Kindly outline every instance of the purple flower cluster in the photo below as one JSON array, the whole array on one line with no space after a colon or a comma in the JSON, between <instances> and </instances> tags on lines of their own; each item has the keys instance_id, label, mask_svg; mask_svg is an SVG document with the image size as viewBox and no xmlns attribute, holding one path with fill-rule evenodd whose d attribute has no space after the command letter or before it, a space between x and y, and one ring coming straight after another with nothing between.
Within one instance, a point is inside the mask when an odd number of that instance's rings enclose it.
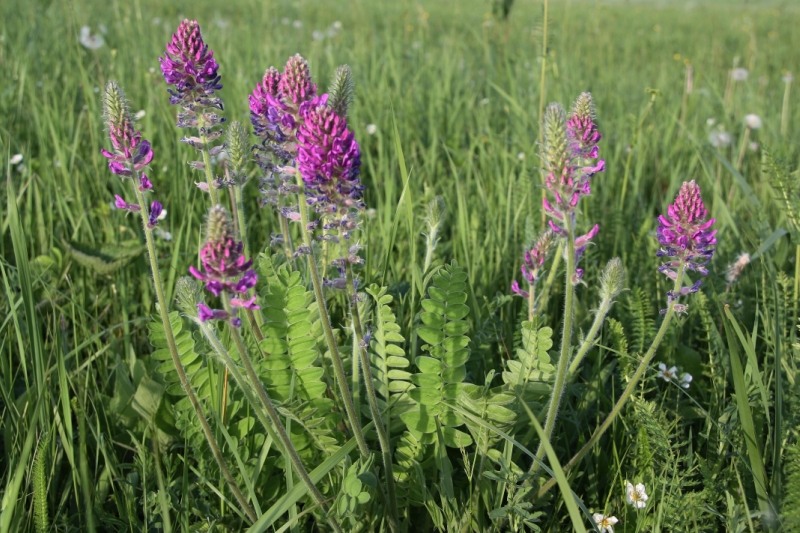
<instances>
[{"instance_id":1,"label":"purple flower cluster","mask_svg":"<svg viewBox=\"0 0 800 533\"><path fill-rule=\"evenodd\" d=\"M308 191L317 196L317 200L345 206L358 206L363 190L359 179L360 161L360 150L352 132L348 129L346 119L338 115L327 103L327 94L312 100L303 115L303 121L297 133L298 145L297 165Z\"/></svg>"},{"instance_id":2,"label":"purple flower cluster","mask_svg":"<svg viewBox=\"0 0 800 533\"><path fill-rule=\"evenodd\" d=\"M563 110L557 103L548 107L545 118L545 154L546 172L545 185L553 198L543 198L543 207L550 219L549 223L554 232L562 236L565 232L563 225L568 217L573 217L580 198L591 194L591 178L605 169L605 162L598 158L599 154L598 144L602 137L597 128L593 115L593 105L590 93L583 93L577 99L570 117L566 118ZM583 236L587 243L597 232L597 228L593 228L590 232ZM576 248L582 247L576 241Z\"/></svg>"},{"instance_id":3,"label":"purple flower cluster","mask_svg":"<svg viewBox=\"0 0 800 533\"><path fill-rule=\"evenodd\" d=\"M231 310L221 309L213 309L204 303L198 303L198 316L201 321L216 320L229 320L234 327L241 326L241 320L236 315L237 307L252 310L259 309L255 296L247 298L246 293L257 284L257 275L255 270L251 269L252 261L247 259L243 252L243 243L235 239L228 214L221 206L217 205L210 210L208 218L208 233L206 242L200 252L201 269L190 266L189 271L195 278L205 283L205 288L216 297L224 296L231 297L228 302Z\"/></svg>"},{"instance_id":4,"label":"purple flower cluster","mask_svg":"<svg viewBox=\"0 0 800 533\"><path fill-rule=\"evenodd\" d=\"M257 160L265 172L262 186L265 202L276 206L279 213L289 221L298 221L299 213L292 196L299 192L295 172L299 172L304 185L306 200L321 216L323 239L338 242L341 237L347 238L358 225L358 213L364 206L361 200L363 188L359 179L360 161L360 150L353 134L348 128L346 117L333 108L327 94L318 95L317 87L312 80L307 61L298 54L288 60L282 72L271 66L249 97L252 125L262 144L256 147ZM348 250L343 252L348 258L352 255ZM311 230L319 225L312 222Z\"/></svg>"},{"instance_id":5,"label":"purple flower cluster","mask_svg":"<svg viewBox=\"0 0 800 533\"><path fill-rule=\"evenodd\" d=\"M568 118L560 105L552 104L547 108L544 119L544 157L546 174L545 185L550 194L543 198L543 209L549 218L548 223L551 229L555 234L563 237L567 236L566 224L574 225L576 208L581 197L591 194L591 181L595 174L604 171L605 163L599 156L599 148L598 144L602 137L594 118L594 107L590 93L582 93L576 101ZM599 231L599 225L595 224L588 232L575 238L575 262L578 263L587 246ZM583 269L576 267L572 283L578 283L582 279Z\"/></svg>"},{"instance_id":6,"label":"purple flower cluster","mask_svg":"<svg viewBox=\"0 0 800 533\"><path fill-rule=\"evenodd\" d=\"M217 111L223 109L223 102L216 94L222 87L218 66L213 52L204 41L197 20L183 20L167 45L165 55L159 58L165 81L171 86L169 90L171 103L180 106L181 110L177 116L177 127L182 128L192 128L200 132L200 136L186 136L180 140L199 151L207 151L210 156L218 155L223 150L223 145L214 143L224 134L220 126L225 120ZM223 178L216 176L212 184L216 188L224 187L231 184ZM204 161L192 161L189 166L201 170L205 168ZM209 191L209 183L197 184L201 190Z\"/></svg>"},{"instance_id":7,"label":"purple flower cluster","mask_svg":"<svg viewBox=\"0 0 800 533\"><path fill-rule=\"evenodd\" d=\"M167 83L172 85L174 89L170 90L172 104L192 105L198 103L206 106L221 107L221 102L214 97L214 93L222 88L217 64L213 52L204 41L197 21L184 19L180 24L167 46L165 55L159 58L162 72Z\"/></svg>"},{"instance_id":8,"label":"purple flower cluster","mask_svg":"<svg viewBox=\"0 0 800 533\"><path fill-rule=\"evenodd\" d=\"M520 269L523 277L528 283L529 287L533 286L541 276L541 272L550 250L554 241L554 233L550 230L546 230L539 238L531 249L526 251L523 258L523 263ZM511 288L513 292L525 298L529 297L529 292L521 288L517 280L513 280Z\"/></svg>"},{"instance_id":9,"label":"purple flower cluster","mask_svg":"<svg viewBox=\"0 0 800 533\"><path fill-rule=\"evenodd\" d=\"M153 160L154 155L150 142L142 138L141 132L135 129L124 94L115 82L108 82L104 96L104 116L112 150L101 149L101 153L108 161L109 170L115 175L136 180L138 191L143 193L153 190L152 182L143 171ZM167 214L160 202L152 201L148 215L148 229L154 228ZM142 208L138 203L129 203L121 195L115 195L114 207L132 213L140 212Z\"/></svg>"},{"instance_id":10,"label":"purple flower cluster","mask_svg":"<svg viewBox=\"0 0 800 533\"><path fill-rule=\"evenodd\" d=\"M699 186L693 180L682 184L673 204L669 205L666 214L658 217L657 237L661 248L656 255L669 259L659 267L659 271L672 280L677 280L680 274L686 271L693 271L703 276L709 274L706 266L712 258L716 244L716 230L710 229L716 220L708 217L709 213L704 204ZM699 290L701 283L700 278L689 287L682 287L676 291L669 291L667 295L670 302ZM674 307L677 312L686 312L687 305L675 303Z\"/></svg>"}]
</instances>

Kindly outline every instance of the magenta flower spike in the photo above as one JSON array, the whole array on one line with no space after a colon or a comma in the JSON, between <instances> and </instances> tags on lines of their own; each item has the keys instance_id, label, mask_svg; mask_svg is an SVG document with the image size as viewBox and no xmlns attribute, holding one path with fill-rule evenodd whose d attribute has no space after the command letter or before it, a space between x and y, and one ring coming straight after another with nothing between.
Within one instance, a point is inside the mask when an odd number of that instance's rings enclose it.
<instances>
[{"instance_id":1,"label":"magenta flower spike","mask_svg":"<svg viewBox=\"0 0 800 533\"><path fill-rule=\"evenodd\" d=\"M303 121L297 133L298 145L297 165L312 203L321 202L328 205L344 207L359 207L363 188L359 180L360 162L360 149L344 118L337 115L333 109L327 105L327 95L322 95L312 100L303 115Z\"/></svg>"},{"instance_id":2,"label":"magenta flower spike","mask_svg":"<svg viewBox=\"0 0 800 533\"><path fill-rule=\"evenodd\" d=\"M602 137L594 120L593 104L589 93L582 93L576 101L570 116L566 117L564 110L557 104L551 104L546 111L544 121L544 156L546 172L545 185L551 194L551 199L543 198L543 208L550 218L550 225L554 232L563 234L563 224L567 216L572 217L581 197L589 195L591 191L591 180L594 175L605 170L605 162L598 158L599 152L598 143ZM584 235L589 239L596 234L596 229Z\"/></svg>"},{"instance_id":3,"label":"magenta flower spike","mask_svg":"<svg viewBox=\"0 0 800 533\"><path fill-rule=\"evenodd\" d=\"M255 270L251 269L252 261L247 259L243 252L243 243L235 239L227 211L218 205L211 209L208 216L207 239L200 252L201 268L190 266L189 271L195 278L205 283L206 290L218 297L224 294L230 298L229 303L232 309L230 313L223 309L213 309L203 303L198 304L198 315L201 321L214 320L228 320L237 328L242 322L236 315L236 308L243 308L253 310L260 309L256 302L256 296L246 297L246 293L257 284L257 275Z\"/></svg>"},{"instance_id":4,"label":"magenta flower spike","mask_svg":"<svg viewBox=\"0 0 800 533\"><path fill-rule=\"evenodd\" d=\"M215 107L222 108L220 99L213 97L214 93L222 88L217 64L213 52L204 41L197 20L183 19L167 46L165 55L159 58L162 72L167 83L173 86L170 100L172 104L179 104L188 105L196 102Z\"/></svg>"},{"instance_id":5,"label":"magenta flower spike","mask_svg":"<svg viewBox=\"0 0 800 533\"><path fill-rule=\"evenodd\" d=\"M116 175L135 180L137 190L141 193L151 192L153 188L152 182L143 171L153 160L154 154L149 141L143 139L141 132L135 129L133 120L123 91L114 81L107 83L103 99L104 117L110 141L112 146L112 150L101 149L101 153L108 161L109 170ZM115 195L114 206L118 209L134 213L141 211L144 207L136 203L129 203L121 195ZM160 220L163 211L162 206L158 201L154 201L151 206L157 206L157 212L148 215L155 222L151 228Z\"/></svg>"},{"instance_id":6,"label":"magenta flower spike","mask_svg":"<svg viewBox=\"0 0 800 533\"><path fill-rule=\"evenodd\" d=\"M150 143L142 138L142 133L135 129L124 94L117 84L113 82L108 82L104 98L104 117L108 133L112 146L112 150L101 149L101 153L108 161L109 170L114 174L124 177L131 177L134 173L143 170L152 160L154 156ZM140 180L149 184L145 174Z\"/></svg>"},{"instance_id":7,"label":"magenta flower spike","mask_svg":"<svg viewBox=\"0 0 800 533\"><path fill-rule=\"evenodd\" d=\"M554 233L548 229L539 238L531 249L525 252L520 270L523 277L527 282L529 286L534 285L541 276L543 267L554 241ZM514 280L511 287L512 292L525 298L529 298L529 292L521 288L518 282Z\"/></svg>"},{"instance_id":8,"label":"magenta flower spike","mask_svg":"<svg viewBox=\"0 0 800 533\"><path fill-rule=\"evenodd\" d=\"M677 280L682 269L695 272L705 277L708 273L707 265L713 256L716 244L716 230L711 229L716 219L710 218L701 196L700 187L693 180L682 184L673 204L669 205L666 214L658 217L657 237L661 247L657 254L658 257L664 257L668 260L660 266L658 270L672 280ZM700 278L689 287L681 287L676 291L668 291L669 302L678 299L678 297L697 292L701 284ZM674 304L677 312L685 312L686 306L682 304Z\"/></svg>"}]
</instances>

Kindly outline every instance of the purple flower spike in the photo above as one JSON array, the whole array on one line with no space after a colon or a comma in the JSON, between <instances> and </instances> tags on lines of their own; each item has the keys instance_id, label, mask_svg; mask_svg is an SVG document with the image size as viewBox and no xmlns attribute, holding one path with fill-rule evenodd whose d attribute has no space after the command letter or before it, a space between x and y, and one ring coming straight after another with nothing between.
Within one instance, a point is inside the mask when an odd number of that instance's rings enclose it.
<instances>
[{"instance_id":1,"label":"purple flower spike","mask_svg":"<svg viewBox=\"0 0 800 533\"><path fill-rule=\"evenodd\" d=\"M292 104L298 110L302 104L314 98L317 93L317 87L312 81L309 67L307 61L297 53L289 59L284 68L283 74L279 82L279 89L287 104Z\"/></svg>"},{"instance_id":2,"label":"purple flower spike","mask_svg":"<svg viewBox=\"0 0 800 533\"><path fill-rule=\"evenodd\" d=\"M195 278L205 283L205 288L216 297L224 293L232 297L230 303L233 308L243 308L251 310L259 309L255 296L245 299L245 294L256 285L257 277L255 270L250 269L252 262L243 255L243 243L235 240L228 213L220 206L216 206L209 212L208 221L207 240L200 252L201 268L190 266L189 271ZM212 320L229 320L236 327L237 318L223 310L214 310L203 304L198 304L198 315L201 321Z\"/></svg>"},{"instance_id":3,"label":"purple flower spike","mask_svg":"<svg viewBox=\"0 0 800 533\"><path fill-rule=\"evenodd\" d=\"M543 208L551 219L551 227L558 233L557 227L573 214L581 197L589 195L591 191L591 177L605 169L605 161L598 159L599 149L598 144L602 137L595 122L593 104L590 93L582 93L577 99L568 118L559 104L551 104L547 109L544 120L544 157L547 174L545 184L552 197L543 199Z\"/></svg>"},{"instance_id":4,"label":"purple flower spike","mask_svg":"<svg viewBox=\"0 0 800 533\"><path fill-rule=\"evenodd\" d=\"M170 91L172 104L188 104L198 100L207 105L216 103L221 109L221 102L212 98L214 93L222 88L217 64L213 52L204 41L197 21L184 19L179 26L167 46L165 55L159 58L162 72L166 82L175 88Z\"/></svg>"},{"instance_id":5,"label":"purple flower spike","mask_svg":"<svg viewBox=\"0 0 800 533\"><path fill-rule=\"evenodd\" d=\"M556 234L552 231L548 230L542 234L531 249L525 252L520 270L523 277L528 283L529 286L534 285L541 276L542 269L554 242ZM512 292L525 298L529 297L529 293L521 288L518 282L514 280L511 287Z\"/></svg>"},{"instance_id":6,"label":"purple flower spike","mask_svg":"<svg viewBox=\"0 0 800 533\"><path fill-rule=\"evenodd\" d=\"M360 168L360 150L352 132L347 127L346 120L336 114L334 110L327 106L327 95L323 95L311 101L303 116L304 120L297 133L298 143L298 168L311 196L316 196L312 201L322 201L329 204L356 205L360 199L363 188L358 177Z\"/></svg>"},{"instance_id":7,"label":"purple flower spike","mask_svg":"<svg viewBox=\"0 0 800 533\"><path fill-rule=\"evenodd\" d=\"M709 274L706 266L712 258L716 243L716 230L710 229L716 219L710 218L701 196L700 188L695 181L683 182L673 204L668 206L667 214L658 217L657 237L661 248L656 255L668 258L658 269L669 278L676 281L681 270L694 271L703 276ZM677 292L670 291L668 295L669 302L675 300L679 297L698 291L701 284L698 279L692 286L680 288Z\"/></svg>"}]
</instances>

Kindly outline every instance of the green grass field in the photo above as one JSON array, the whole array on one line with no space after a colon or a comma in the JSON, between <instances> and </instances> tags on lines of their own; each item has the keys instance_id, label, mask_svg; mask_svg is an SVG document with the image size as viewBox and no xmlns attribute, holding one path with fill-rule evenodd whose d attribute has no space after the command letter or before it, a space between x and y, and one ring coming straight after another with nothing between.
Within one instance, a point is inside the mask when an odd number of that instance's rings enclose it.
<instances>
[{"instance_id":1,"label":"green grass field","mask_svg":"<svg viewBox=\"0 0 800 533\"><path fill-rule=\"evenodd\" d=\"M361 147L361 176L367 208L358 239L363 246L362 288L372 287L357 307L373 338L367 356L390 390L395 377L418 392L380 397L393 459L398 531L592 531L594 512L619 518L614 531L800 531L800 321L800 101L790 73L800 73L800 4L787 1L554 1L543 19L543 0L516 0L507 20L493 14L490 0L412 2L403 0L186 2L6 1L0 7L0 162L6 177L0 186L0 492L0 531L331 531L390 531L393 508L359 359L359 336L346 295L328 290L326 304L371 453L360 457L330 369L332 358L305 261L287 261L268 246L280 217L260 204L259 167L249 163L250 182L243 189L248 248L259 267L259 334L238 345L235 328L218 327L219 339L234 359L227 365L201 326L177 315L176 283L198 259L209 200L195 185L205 177L185 163L198 157L181 139L158 59L182 18L197 19L220 67L225 119L251 125L247 98L270 64L280 68L296 52L307 58L322 93L338 65L349 64L357 88L347 121ZM578 207L578 232L601 226L579 265L586 271L572 298L565 297L565 260L556 252L547 262L535 319L529 323L526 301L510 293L525 251L543 229L541 131L543 103L569 105L585 90L592 93L606 166ZM168 214L156 233L155 252L182 359L234 480L251 510L236 500L189 404L169 357L141 223L112 205L130 186L109 172L100 150L110 146L103 117L103 89L110 80L120 83L156 156L147 171ZM646 371L608 430L572 465L570 461L612 410L657 335L671 282L658 271L657 218L689 179L698 182L719 242L700 291L687 298L688 314L672 320ZM626 268L625 286L580 365L568 378L551 438L540 438L561 352L572 358L598 313L602 269L615 256ZM435 388L427 382L425 365L436 357L427 316L444 286L443 298L463 303L468 360ZM273 425L264 424L256 386L240 388L231 377L248 349L300 457L324 499L327 512L302 483ZM326 398L304 395L291 319L301 316ZM693 376L688 389L658 377L660 361ZM539 365L536 376L512 386L506 379L518 361ZM641 510L626 502L626 482L645 484L649 499ZM561 347L566 302L573 308L572 346ZM725 273L743 252L751 260L734 282ZM554 453L539 470L530 466L541 442ZM402 338L386 351L384 327L396 327ZM431 245L431 213L440 216L438 243ZM285 356L290 383L274 377ZM386 374L391 354L407 364ZM747 115L759 115L761 128L746 128ZM380 286L394 299L375 306Z\"/></svg>"}]
</instances>

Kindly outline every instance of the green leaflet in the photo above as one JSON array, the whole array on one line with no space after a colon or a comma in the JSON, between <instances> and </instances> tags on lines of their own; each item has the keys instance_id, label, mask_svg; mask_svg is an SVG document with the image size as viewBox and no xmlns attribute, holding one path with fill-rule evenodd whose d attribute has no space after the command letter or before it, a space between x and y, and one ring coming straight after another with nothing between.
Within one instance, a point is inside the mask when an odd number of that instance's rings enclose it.
<instances>
[{"instance_id":1,"label":"green leaflet","mask_svg":"<svg viewBox=\"0 0 800 533\"><path fill-rule=\"evenodd\" d=\"M145 251L145 247L137 240L129 240L118 243L104 244L99 246L82 244L75 242L63 242L64 246L76 262L101 274L106 275L111 274L133 261Z\"/></svg>"},{"instance_id":2,"label":"green leaflet","mask_svg":"<svg viewBox=\"0 0 800 533\"><path fill-rule=\"evenodd\" d=\"M510 391L522 398L527 404L543 402L548 398L552 379L555 368L552 363L548 352L553 345L553 330L547 326L537 330L533 323L526 321L521 324L522 345L516 350L516 358L506 362L507 368L502 374L502 379Z\"/></svg>"},{"instance_id":3,"label":"green leaflet","mask_svg":"<svg viewBox=\"0 0 800 533\"><path fill-rule=\"evenodd\" d=\"M445 444L450 447L465 447L472 444L472 437L467 433L458 429L465 421L448 406L456 404L466 375L466 364L470 355L470 338L465 334L469 331L467 297L467 275L464 269L455 265L441 268L434 276L428 289L428 297L421 302L422 310L419 316L421 323L417 329L418 336L425 343L421 349L429 354L417 357L414 362L419 372L409 377L416 387L408 389L408 395L416 404L414 409L403 412L400 416L410 432L416 436L433 434L440 428Z\"/></svg>"},{"instance_id":4,"label":"green leaflet","mask_svg":"<svg viewBox=\"0 0 800 533\"><path fill-rule=\"evenodd\" d=\"M258 262L258 272L267 282L267 288L262 291L260 302L265 319L262 330L264 338L260 345L264 358L256 363L260 375L272 398L294 414L290 428L292 439L299 451L311 446L325 453L336 447L337 440L331 434L338 420L333 414L333 401L325 396L327 388L314 323L314 317L311 309L312 295L305 287L300 272L292 270L289 264L276 265L269 256L262 254Z\"/></svg>"},{"instance_id":5,"label":"green leaflet","mask_svg":"<svg viewBox=\"0 0 800 533\"><path fill-rule=\"evenodd\" d=\"M151 355L153 359L160 362L155 369L164 380L166 393L179 399L173 403L177 424L184 436L205 449L205 439L199 434L200 428L195 419L195 415L182 387L172 360L166 340L165 332L161 320L154 316L149 325L149 337L154 349ZM219 376L206 365L204 359L197 353L194 339L189 330L185 329L182 317L176 310L169 314L170 324L175 340L179 358L189 380L193 387L200 402L206 404L211 401L213 393L216 389Z\"/></svg>"},{"instance_id":6,"label":"green leaflet","mask_svg":"<svg viewBox=\"0 0 800 533\"><path fill-rule=\"evenodd\" d=\"M384 420L389 423L391 433L391 422L400 422L396 414L408 411L414 404L407 392L416 386L411 382L410 362L402 346L405 341L390 305L393 301L393 297L387 293L387 288L373 285L365 290L372 297L375 307L370 348L373 381L380 407L385 413Z\"/></svg>"}]
</instances>

